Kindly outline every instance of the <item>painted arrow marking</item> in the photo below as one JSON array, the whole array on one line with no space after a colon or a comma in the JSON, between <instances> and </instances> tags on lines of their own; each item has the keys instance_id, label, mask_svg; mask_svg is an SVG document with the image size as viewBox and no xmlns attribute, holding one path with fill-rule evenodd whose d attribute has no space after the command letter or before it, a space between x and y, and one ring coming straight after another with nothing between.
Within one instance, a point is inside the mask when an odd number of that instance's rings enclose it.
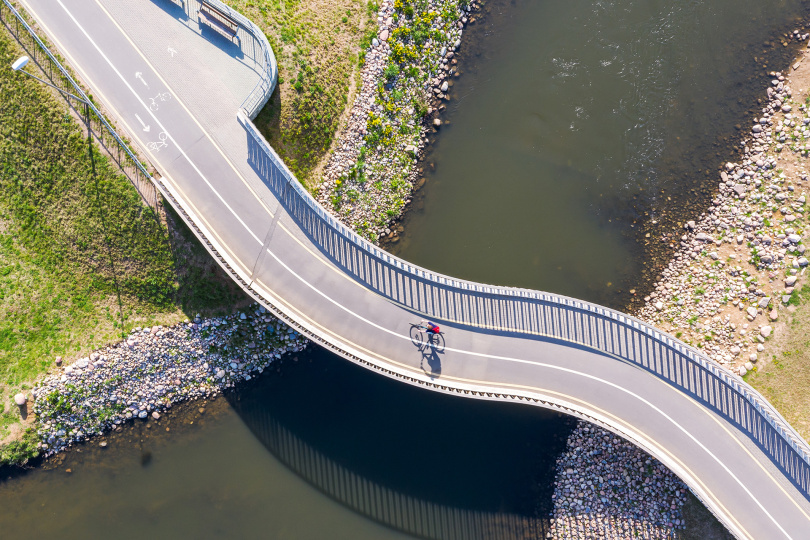
<instances>
[{"instance_id":1,"label":"painted arrow marking","mask_svg":"<svg viewBox=\"0 0 810 540\"><path fill-rule=\"evenodd\" d=\"M151 128L150 127L150 126L145 124L138 114L136 113L135 115L137 119L140 123L142 125L144 133L145 132L149 132Z\"/></svg>"},{"instance_id":2,"label":"painted arrow marking","mask_svg":"<svg viewBox=\"0 0 810 540\"><path fill-rule=\"evenodd\" d=\"M149 86L144 79L142 75L142 72L136 72L135 75L136 78L140 79L143 84L148 88L149 88Z\"/></svg>"}]
</instances>

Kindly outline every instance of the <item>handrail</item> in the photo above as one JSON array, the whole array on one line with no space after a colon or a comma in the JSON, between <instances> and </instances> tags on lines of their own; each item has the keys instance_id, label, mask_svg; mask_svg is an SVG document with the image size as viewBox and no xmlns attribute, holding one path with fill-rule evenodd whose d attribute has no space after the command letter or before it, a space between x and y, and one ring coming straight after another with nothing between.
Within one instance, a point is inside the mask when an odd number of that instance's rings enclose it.
<instances>
[{"instance_id":1,"label":"handrail","mask_svg":"<svg viewBox=\"0 0 810 540\"><path fill-rule=\"evenodd\" d=\"M332 216L307 192L249 119L245 111L240 111L237 115L256 143L278 168L291 192L321 221L347 241L391 268L420 280L433 283L443 289L454 289L461 294L477 293L483 295L555 305L570 312L576 312L607 321L672 353L693 365L734 393L731 397L714 398L698 395L699 390L676 380L672 375L653 370L662 379L693 394L699 399L718 409L719 413L738 425L758 442L782 471L810 498L810 446L761 394L733 374L693 348L637 318L611 309L561 295L524 289L480 284L443 275L409 263L383 251L366 240ZM613 354L612 350L600 349L591 342L574 338L559 332L542 334L547 337L568 341ZM744 409L736 410L737 402L732 399L734 395L739 396L772 430L764 430ZM784 449L772 440L771 434L778 436L794 453L797 459L793 461L784 455ZM649 369L640 359L628 354L624 358ZM721 403L712 403L709 399L720 399ZM509 328L508 331L521 332L520 329Z\"/></svg>"},{"instance_id":2,"label":"handrail","mask_svg":"<svg viewBox=\"0 0 810 540\"><path fill-rule=\"evenodd\" d=\"M67 70L55 57L15 7L9 0L2 0L4 4L16 18L17 24L22 26L32 40L46 55L49 60L58 70L61 75L69 84L75 94L83 100L88 109L96 118L130 159L137 169L148 181L151 186L155 188L154 180L147 169L127 144L120 137L104 116L93 103ZM146 203L154 208L158 207L157 192L151 201L146 198L139 185L130 179L134 186ZM0 18L2 18L2 10L0 10ZM92 129L88 124L88 130ZM53 77L49 78L54 82Z\"/></svg>"},{"instance_id":3,"label":"handrail","mask_svg":"<svg viewBox=\"0 0 810 540\"><path fill-rule=\"evenodd\" d=\"M241 108L245 110L251 119L255 118L269 99L274 91L278 76L278 66L272 48L263 31L243 15L219 0L205 0L205 2L216 7L238 23L258 44L261 50L261 58L263 65L260 79L242 103Z\"/></svg>"}]
</instances>

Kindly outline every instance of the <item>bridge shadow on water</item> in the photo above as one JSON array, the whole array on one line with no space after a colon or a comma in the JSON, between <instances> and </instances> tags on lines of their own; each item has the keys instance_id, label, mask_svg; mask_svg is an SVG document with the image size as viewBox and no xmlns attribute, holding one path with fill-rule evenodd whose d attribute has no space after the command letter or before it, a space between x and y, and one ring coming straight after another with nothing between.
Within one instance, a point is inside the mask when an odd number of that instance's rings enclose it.
<instances>
[{"instance_id":1,"label":"bridge shadow on water","mask_svg":"<svg viewBox=\"0 0 810 540\"><path fill-rule=\"evenodd\" d=\"M810 470L800 436L786 435L787 425L752 389L738 385L730 373L719 370L710 360L639 322L594 306L588 307L575 300L530 291L506 290L459 281L429 273L392 258L379 249L361 243L348 234L348 229L312 205L266 143L257 139L250 126L246 126L250 165L276 197L285 210L325 257L358 283L379 295L412 311L417 318L425 315L445 327L475 327L477 332L547 341L612 357L645 370L689 395L740 429L743 435L759 447L776 467L810 500ZM423 356L422 366L441 366L439 355Z\"/></svg>"},{"instance_id":2,"label":"bridge shadow on water","mask_svg":"<svg viewBox=\"0 0 810 540\"><path fill-rule=\"evenodd\" d=\"M499 539L545 538L548 527L556 456L563 450L574 421L566 416L536 408L460 399L393 382L346 362L321 349L313 347L299 356L299 361L282 360L280 373L268 373L238 393L228 394L228 400L252 432L275 457L311 485L348 508L382 524L417 537L436 539Z\"/></svg>"}]
</instances>

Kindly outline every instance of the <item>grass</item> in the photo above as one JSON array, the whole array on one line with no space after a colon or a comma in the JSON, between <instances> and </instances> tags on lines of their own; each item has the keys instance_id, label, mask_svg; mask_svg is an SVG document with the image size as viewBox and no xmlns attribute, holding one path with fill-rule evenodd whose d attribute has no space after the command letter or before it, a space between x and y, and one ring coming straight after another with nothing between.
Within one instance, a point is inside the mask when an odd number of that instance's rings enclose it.
<instances>
[{"instance_id":1,"label":"grass","mask_svg":"<svg viewBox=\"0 0 810 540\"><path fill-rule=\"evenodd\" d=\"M774 354L770 362L757 367L756 371L746 376L746 380L766 397L780 412L785 418L806 440L810 440L810 402L807 398L807 388L810 388L810 287L806 286L794 293L791 303L797 307L783 342L776 345Z\"/></svg>"},{"instance_id":2,"label":"grass","mask_svg":"<svg viewBox=\"0 0 810 540\"><path fill-rule=\"evenodd\" d=\"M5 68L0 71L0 274L0 444L22 436L17 408L10 397L33 386L33 381L50 367L57 354L70 360L116 340L133 327L175 323L193 313L223 313L248 300L211 259L176 215L169 211L154 212L142 204L137 192L113 164L88 144L77 121L69 114L64 102L39 83ZM0 65L7 66L24 52L4 30L0 34Z\"/></svg>"},{"instance_id":3,"label":"grass","mask_svg":"<svg viewBox=\"0 0 810 540\"><path fill-rule=\"evenodd\" d=\"M357 84L363 46L369 45L376 28L376 4L363 0L226 0L226 2L249 18L264 31L275 53L279 68L279 84L271 99L256 119L256 124L287 165L308 188L313 189L319 180L319 170L336 134L341 117L351 102L352 87Z\"/></svg>"}]
</instances>

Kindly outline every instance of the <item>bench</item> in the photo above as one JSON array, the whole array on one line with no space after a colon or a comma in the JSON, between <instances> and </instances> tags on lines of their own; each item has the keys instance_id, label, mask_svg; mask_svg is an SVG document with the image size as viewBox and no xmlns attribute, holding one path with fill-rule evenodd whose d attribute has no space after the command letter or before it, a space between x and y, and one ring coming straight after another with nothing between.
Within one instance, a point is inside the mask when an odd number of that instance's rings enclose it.
<instances>
[{"instance_id":1,"label":"bench","mask_svg":"<svg viewBox=\"0 0 810 540\"><path fill-rule=\"evenodd\" d=\"M205 24L225 37L229 39L235 38L239 42L238 32L239 26L238 22L233 19L226 13L204 0L200 1L200 8L198 12L199 22Z\"/></svg>"}]
</instances>

